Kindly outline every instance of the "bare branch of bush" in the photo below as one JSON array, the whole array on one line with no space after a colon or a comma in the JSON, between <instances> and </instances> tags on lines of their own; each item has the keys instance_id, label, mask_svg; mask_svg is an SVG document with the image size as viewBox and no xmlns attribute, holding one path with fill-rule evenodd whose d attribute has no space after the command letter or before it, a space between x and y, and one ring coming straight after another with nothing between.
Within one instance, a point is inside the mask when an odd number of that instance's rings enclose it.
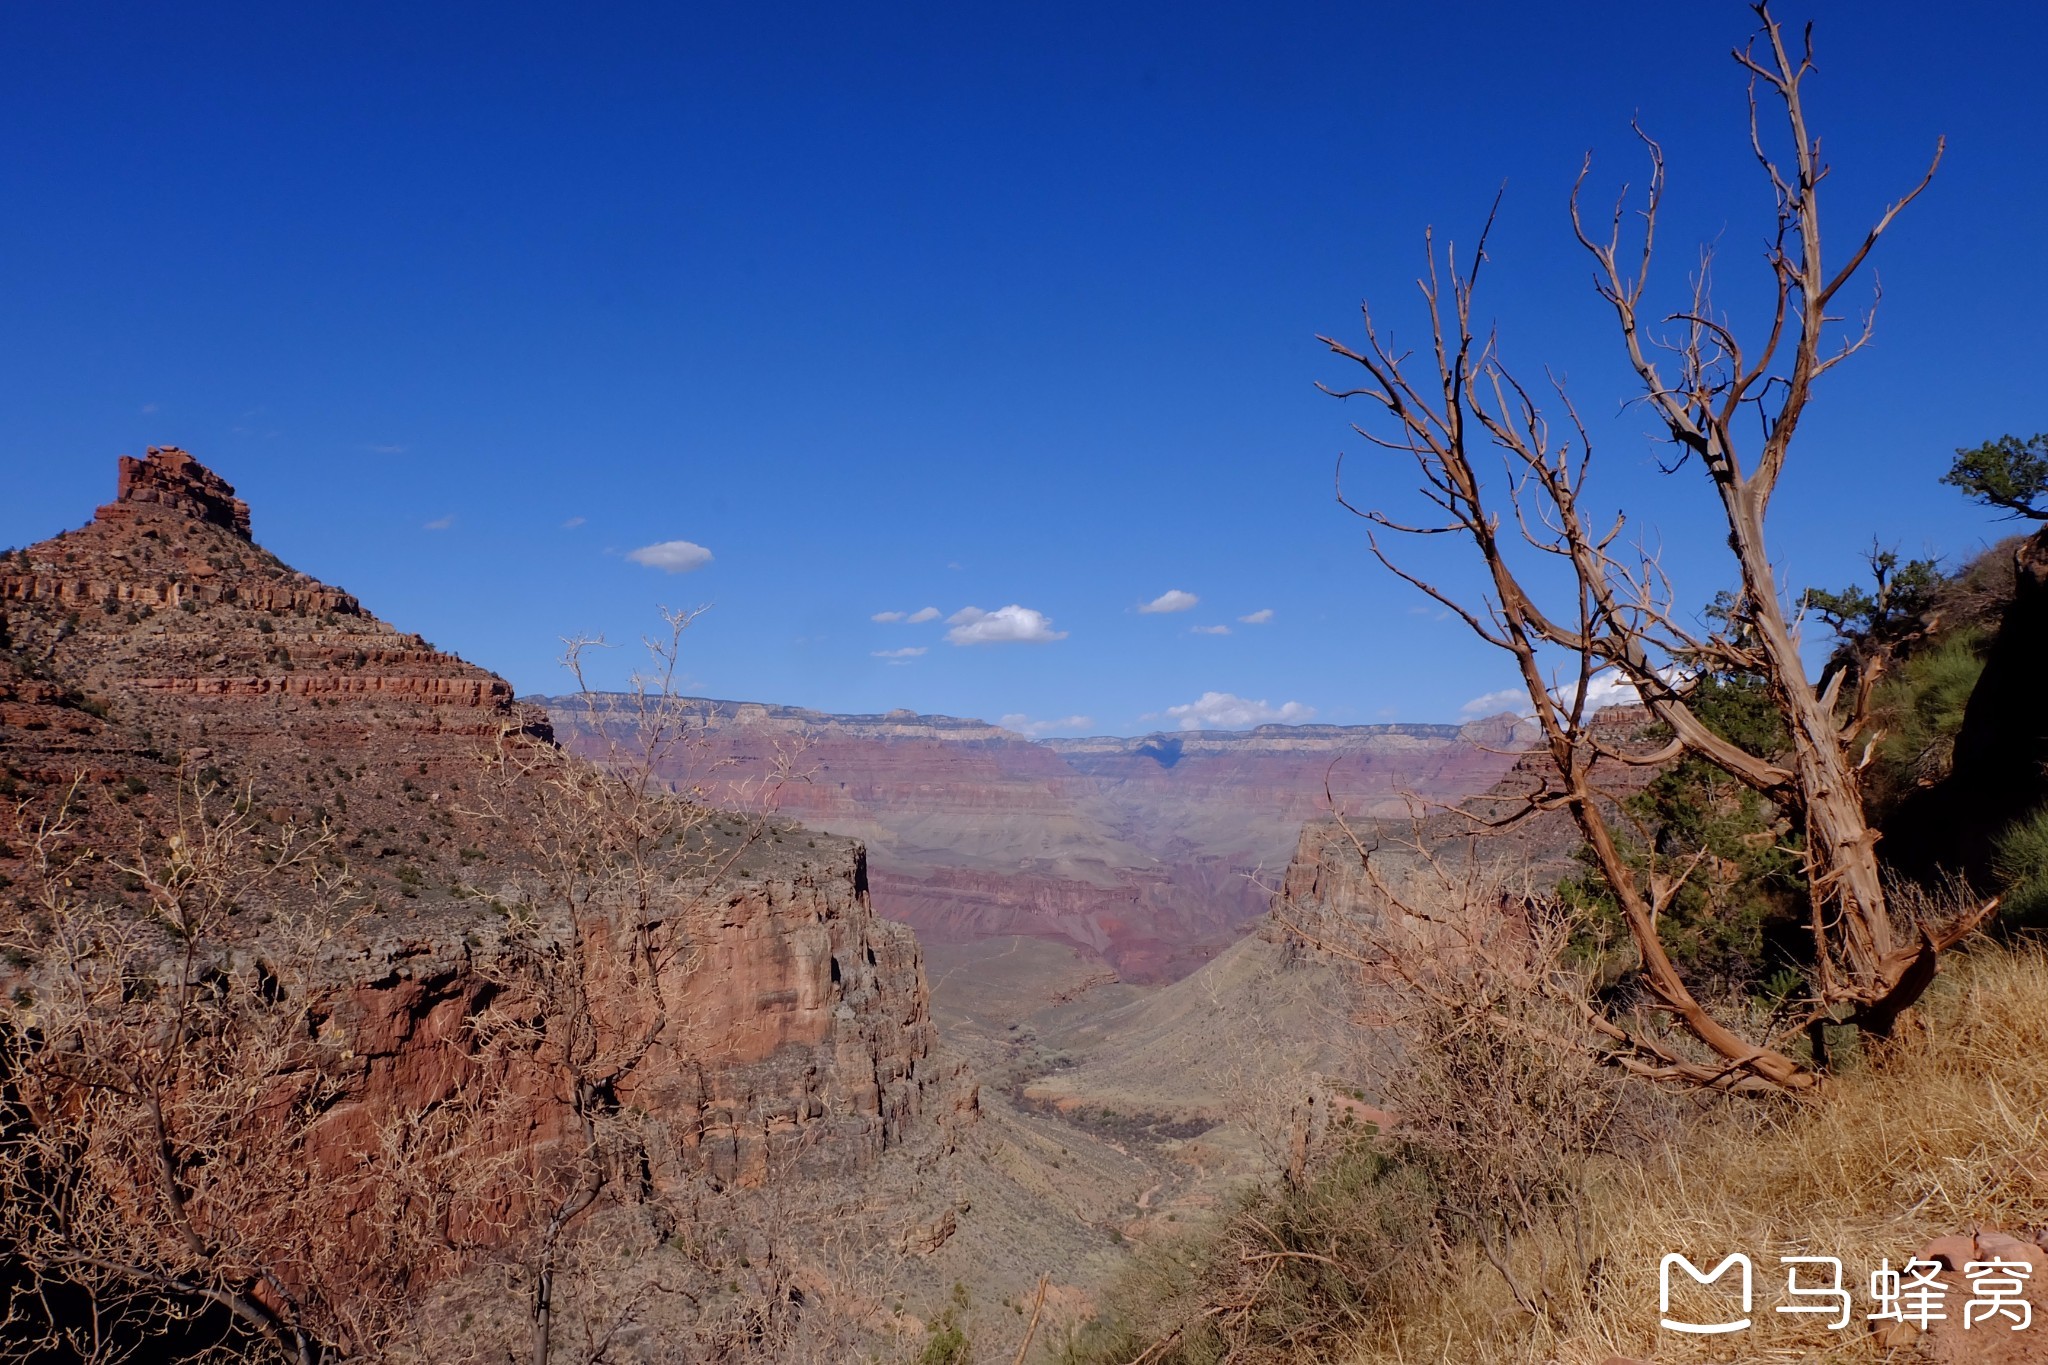
<instances>
[{"instance_id":1,"label":"bare branch of bush","mask_svg":"<svg viewBox=\"0 0 2048 1365\"><path fill-rule=\"evenodd\" d=\"M404 1273L395 1262L361 1259L402 1240L370 1174L322 1142L321 1125L347 1066L344 1044L322 1028L321 982L331 944L358 910L347 884L323 866L327 832L289 827L266 834L249 811L196 784L184 797L177 829L116 864L142 887L145 912L76 892L70 870L86 855L67 801L23 830L33 876L28 912L0 930L8 956L23 965L0 1012L6 1090L0 1093L0 1240L18 1265L14 1350L62 1349L89 1360L114 1360L166 1330L213 1340L221 1351L250 1336L300 1363L371 1350L397 1328Z\"/></svg>"}]
</instances>

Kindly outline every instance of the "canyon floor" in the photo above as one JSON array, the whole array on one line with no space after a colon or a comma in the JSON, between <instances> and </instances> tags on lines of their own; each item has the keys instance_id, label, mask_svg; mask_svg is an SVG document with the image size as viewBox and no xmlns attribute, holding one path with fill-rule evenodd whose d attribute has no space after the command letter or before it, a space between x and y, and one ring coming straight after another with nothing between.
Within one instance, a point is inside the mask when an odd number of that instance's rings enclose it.
<instances>
[{"instance_id":1,"label":"canyon floor","mask_svg":"<svg viewBox=\"0 0 2048 1365\"><path fill-rule=\"evenodd\" d=\"M917 930L941 1055L980 1083L978 1121L962 1139L966 1176L981 1192L954 1195L950 1236L912 1275L933 1291L954 1280L1013 1307L1043 1273L1055 1284L1055 1325L1073 1321L1136 1245L1191 1228L1286 1161L1323 1096L1360 1089L1348 974L1286 942L1266 912L1284 886L1313 899L1343 876L1327 821L1333 807L1358 820L1405 820L1490 789L1513 771L1522 737L1512 716L1456 726L1263 726L1252 730L1035 741L981 721L901 712L855 717L752 703L686 699L694 738L663 769L677 787L740 806L773 791L778 812L865 842L875 912ZM607 717L632 712L630 697L539 697L565 743L596 758L611 746ZM939 1217L928 1191L919 1217Z\"/></svg>"},{"instance_id":2,"label":"canyon floor","mask_svg":"<svg viewBox=\"0 0 2048 1365\"><path fill-rule=\"evenodd\" d=\"M1040 1274L1050 1278L1046 1330L1056 1333L1079 1321L1136 1245L1198 1227L1247 1183L1276 1172L1312 1095L1341 1080L1356 1062L1343 1007L1351 988L1340 969L1301 957L1274 936L1248 932L1200 970L1168 985L1132 985L1105 979L1099 959L1070 945L1020 936L933 947L926 958L941 1054L964 1062L981 1083L978 1118L944 1166L954 1214L949 1238L908 1275L934 1297L954 1282L973 1287L975 1303L994 1306L964 1317L973 1340L1001 1347L1021 1330L1003 1311L1027 1300ZM944 1209L927 1188L923 1207Z\"/></svg>"}]
</instances>

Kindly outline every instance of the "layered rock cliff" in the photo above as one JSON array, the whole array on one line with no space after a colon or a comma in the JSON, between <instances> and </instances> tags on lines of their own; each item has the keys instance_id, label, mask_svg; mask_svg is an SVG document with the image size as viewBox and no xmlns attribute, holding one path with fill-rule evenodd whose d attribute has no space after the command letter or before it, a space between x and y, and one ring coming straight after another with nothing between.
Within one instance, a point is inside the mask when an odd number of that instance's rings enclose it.
<instances>
[{"instance_id":1,"label":"layered rock cliff","mask_svg":"<svg viewBox=\"0 0 2048 1365\"><path fill-rule=\"evenodd\" d=\"M647 1026L646 1002L659 996L673 1021L619 1086L618 1102L650 1116L650 1178L658 1189L700 1174L719 1184L760 1185L777 1178L858 1172L916 1134L928 1108L934 1038L917 942L905 927L875 918L867 905L863 850L855 842L786 833L749 858L745 879L705 890L661 921L650 940L654 958L668 965L650 991L599 990L593 1013L607 1038L635 1037ZM381 914L334 954L325 1020L350 1041L340 1093L322 1130L329 1152L358 1151L390 1113L445 1103L486 1080L515 1091L528 1089L499 1056L496 1075L483 1076L467 1029L492 994L520 988L522 974L547 967L532 954L536 936L485 906ZM560 1136L568 1120L567 1109L544 1101L520 1113L540 1138ZM541 942L562 937L543 924Z\"/></svg>"},{"instance_id":2,"label":"layered rock cliff","mask_svg":"<svg viewBox=\"0 0 2048 1365\"><path fill-rule=\"evenodd\" d=\"M756 799L777 756L792 753L806 780L777 788L778 809L814 825L867 840L880 913L911 923L928 942L965 943L1022 935L1059 940L1100 958L1128 981L1172 981L1198 968L1260 914L1304 822L1336 808L1359 817L1404 815L1413 801L1454 801L1485 790L1509 769L1520 741L1512 718L1463 726L1263 726L1247 732L1202 732L1034 741L986 722L902 711L879 715L835 715L790 707L702 700L690 703L696 742L678 748L666 775L733 801ZM565 742L592 753L602 750L602 701L562 698L546 701Z\"/></svg>"},{"instance_id":3,"label":"layered rock cliff","mask_svg":"<svg viewBox=\"0 0 2048 1365\"><path fill-rule=\"evenodd\" d=\"M178 449L151 450L144 460L122 459L117 497L87 525L0 559L0 782L32 821L64 805L101 854L160 844L199 795L240 804L260 830L326 826L335 835L331 857L370 907L335 948L322 1016L351 1040L346 1081L329 1099L338 1150L392 1107L430 1105L468 1080L474 1012L522 970L503 908L526 872L511 829L537 812L503 755L552 749L549 721L499 678L375 618L352 595L291 569L253 541L249 510L227 482ZM661 984L672 1020L622 1088L673 1135L672 1165L745 1184L787 1169L855 1169L906 1138L926 1106L932 1039L921 962L911 931L872 914L862 846L778 826L744 849L719 883L663 911L663 933L687 937ZM11 831L0 845L0 914L23 914L30 841ZM104 856L76 869L80 890L106 898L134 897L133 881Z\"/></svg>"}]
</instances>

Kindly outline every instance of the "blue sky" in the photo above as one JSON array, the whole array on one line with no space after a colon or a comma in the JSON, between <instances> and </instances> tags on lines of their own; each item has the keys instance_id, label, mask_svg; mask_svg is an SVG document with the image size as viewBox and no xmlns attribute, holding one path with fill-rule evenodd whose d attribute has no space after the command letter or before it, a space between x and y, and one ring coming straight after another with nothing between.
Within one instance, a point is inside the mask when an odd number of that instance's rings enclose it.
<instances>
[{"instance_id":1,"label":"blue sky","mask_svg":"<svg viewBox=\"0 0 2048 1365\"><path fill-rule=\"evenodd\" d=\"M0 10L0 544L24 544L78 523L111 493L114 455L181 443L243 490L264 544L398 623L536 690L558 690L561 635L636 636L662 605L714 605L690 636L689 685L709 694L853 711L899 707L1128 733L1194 719L1443 720L1512 679L1499 661L1374 566L1330 491L1333 458L1361 445L1315 380L1343 380L1312 334L1354 331L1361 296L1409 335L1423 227L1469 241L1499 183L1508 184L1481 310L1499 321L1512 359L1564 370L1600 441L1600 496L1633 512L1692 601L1727 583L1697 472L1664 479L1562 209L1585 150L1604 193L1642 172L1626 126L1635 114L1667 144L1672 180L1662 280L1679 284L1699 241L1718 243L1723 302L1744 317L1770 207L1743 138L1743 87L1726 53L1752 26L1740 4L1097 6L72 5ZM1826 220L1837 249L1950 138L1942 175L1881 247L1879 340L1816 400L1773 516L1787 582L1843 582L1874 535L1911 553L1960 554L2007 530L1935 482L1954 446L2044 427L2045 15L2034 5L1916 6L1824 4L1812 108L1834 167ZM1366 503L1399 505L1402 471L1359 457L1351 488ZM1171 590L1200 599L1184 611L1139 611Z\"/></svg>"}]
</instances>

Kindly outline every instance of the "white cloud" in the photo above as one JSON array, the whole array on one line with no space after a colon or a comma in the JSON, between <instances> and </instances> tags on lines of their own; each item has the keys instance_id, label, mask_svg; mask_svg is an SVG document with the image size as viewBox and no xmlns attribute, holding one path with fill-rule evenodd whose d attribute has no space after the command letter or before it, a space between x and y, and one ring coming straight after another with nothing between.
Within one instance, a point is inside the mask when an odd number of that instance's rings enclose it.
<instances>
[{"instance_id":1,"label":"white cloud","mask_svg":"<svg viewBox=\"0 0 2048 1365\"><path fill-rule=\"evenodd\" d=\"M1063 730L1084 730L1093 723L1091 716L1075 715L1056 719L1034 720L1023 714L1008 714L1001 717L998 722L1001 727L1029 736L1035 737Z\"/></svg>"},{"instance_id":2,"label":"white cloud","mask_svg":"<svg viewBox=\"0 0 2048 1365\"><path fill-rule=\"evenodd\" d=\"M896 623L906 620L906 614L899 611L885 611L876 613L871 616L871 621L879 623Z\"/></svg>"},{"instance_id":3,"label":"white cloud","mask_svg":"<svg viewBox=\"0 0 2048 1365\"><path fill-rule=\"evenodd\" d=\"M1274 617L1274 611L1267 607L1239 617L1239 621L1246 624L1259 625L1270 623Z\"/></svg>"},{"instance_id":4,"label":"white cloud","mask_svg":"<svg viewBox=\"0 0 2048 1365\"><path fill-rule=\"evenodd\" d=\"M712 552L702 546L686 540L673 540L644 546L628 552L626 558L641 565L660 569L671 574L692 572L713 560Z\"/></svg>"},{"instance_id":5,"label":"white cloud","mask_svg":"<svg viewBox=\"0 0 2048 1365\"><path fill-rule=\"evenodd\" d=\"M451 514L424 523L422 529L430 531L438 531L448 529L454 524L455 516Z\"/></svg>"},{"instance_id":6,"label":"white cloud","mask_svg":"<svg viewBox=\"0 0 2048 1365\"><path fill-rule=\"evenodd\" d=\"M1616 706L1637 704L1640 698L1635 686L1622 680L1618 672L1611 670L1594 675L1588 682L1586 707L1589 712ZM1562 693L1564 699L1568 700L1575 690Z\"/></svg>"},{"instance_id":7,"label":"white cloud","mask_svg":"<svg viewBox=\"0 0 2048 1365\"><path fill-rule=\"evenodd\" d=\"M372 453L392 455L403 453L408 449L404 444L372 444L366 447Z\"/></svg>"},{"instance_id":8,"label":"white cloud","mask_svg":"<svg viewBox=\"0 0 2048 1365\"><path fill-rule=\"evenodd\" d=\"M1638 704L1640 696L1634 686L1623 679L1617 670L1608 669L1595 674L1588 682L1586 708L1587 714L1612 707ZM1534 715L1534 709L1524 688L1510 688L1489 693L1465 703L1461 710L1462 714L1475 717L1509 712L1523 716ZM1570 704L1576 692L1576 684L1552 690L1559 703ZM1666 672L1675 682L1681 675L1676 669Z\"/></svg>"},{"instance_id":9,"label":"white cloud","mask_svg":"<svg viewBox=\"0 0 2048 1365\"><path fill-rule=\"evenodd\" d=\"M1069 632L1052 630L1050 619L1036 610L1012 604L990 612L969 605L947 618L950 629L945 638L954 645L970 645L1009 642L1048 642L1066 638Z\"/></svg>"},{"instance_id":10,"label":"white cloud","mask_svg":"<svg viewBox=\"0 0 2048 1365\"><path fill-rule=\"evenodd\" d=\"M1486 716L1508 711L1518 715L1532 714L1533 710L1526 691L1520 688L1510 688L1488 693L1470 700L1460 708L1461 714L1472 717Z\"/></svg>"},{"instance_id":11,"label":"white cloud","mask_svg":"<svg viewBox=\"0 0 2048 1365\"><path fill-rule=\"evenodd\" d=\"M1136 609L1142 614L1160 614L1186 611L1198 605L1200 599L1197 595L1177 589L1171 589L1147 603L1141 605Z\"/></svg>"},{"instance_id":12,"label":"white cloud","mask_svg":"<svg viewBox=\"0 0 2048 1365\"><path fill-rule=\"evenodd\" d=\"M586 524L587 519L580 515L569 518L561 523L561 528L567 530L573 530Z\"/></svg>"},{"instance_id":13,"label":"white cloud","mask_svg":"<svg viewBox=\"0 0 2048 1365\"><path fill-rule=\"evenodd\" d=\"M927 652L927 647L919 646L885 650L871 651L872 657L891 660L905 660L923 655Z\"/></svg>"},{"instance_id":14,"label":"white cloud","mask_svg":"<svg viewBox=\"0 0 2048 1365\"><path fill-rule=\"evenodd\" d=\"M145 415L153 414L159 411L160 405L155 402L148 402L141 405L140 412Z\"/></svg>"},{"instance_id":15,"label":"white cloud","mask_svg":"<svg viewBox=\"0 0 2048 1365\"><path fill-rule=\"evenodd\" d=\"M1191 633L1207 635L1228 635L1232 633L1229 625L1218 624L1214 625L1198 625L1190 628Z\"/></svg>"},{"instance_id":16,"label":"white cloud","mask_svg":"<svg viewBox=\"0 0 2048 1365\"><path fill-rule=\"evenodd\" d=\"M875 613L871 616L871 620L878 623L893 623L922 624L938 619L941 613L936 607L928 606L914 612L886 611Z\"/></svg>"},{"instance_id":17,"label":"white cloud","mask_svg":"<svg viewBox=\"0 0 2048 1365\"><path fill-rule=\"evenodd\" d=\"M1250 700L1227 693L1209 691L1192 703L1167 707L1166 715L1178 721L1182 730L1245 728L1264 723L1300 723L1314 718L1315 709L1295 701L1289 701L1276 708L1265 700Z\"/></svg>"}]
</instances>

